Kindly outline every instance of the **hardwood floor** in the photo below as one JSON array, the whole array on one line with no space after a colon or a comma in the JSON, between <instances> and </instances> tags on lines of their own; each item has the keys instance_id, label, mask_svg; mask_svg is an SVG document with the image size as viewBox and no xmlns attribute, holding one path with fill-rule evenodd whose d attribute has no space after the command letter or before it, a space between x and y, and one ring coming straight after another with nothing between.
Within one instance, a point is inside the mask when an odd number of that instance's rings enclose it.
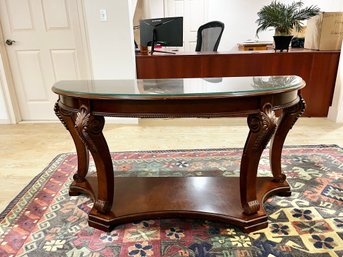
<instances>
[{"instance_id":1,"label":"hardwood floor","mask_svg":"<svg viewBox=\"0 0 343 257\"><path fill-rule=\"evenodd\" d=\"M223 118L221 119L172 119L160 120L143 119L137 124L127 125L107 124L104 132L111 151L146 150L223 148L228 147L243 147L248 131L245 118ZM74 146L68 131L59 123L23 123L14 125L0 125L0 186L1 190L0 199L0 213L11 200L31 181L33 177L43 170L56 155L63 152L75 152ZM324 118L300 118L288 135L285 145L314 144L336 144L343 147L343 123L336 123Z\"/></svg>"}]
</instances>

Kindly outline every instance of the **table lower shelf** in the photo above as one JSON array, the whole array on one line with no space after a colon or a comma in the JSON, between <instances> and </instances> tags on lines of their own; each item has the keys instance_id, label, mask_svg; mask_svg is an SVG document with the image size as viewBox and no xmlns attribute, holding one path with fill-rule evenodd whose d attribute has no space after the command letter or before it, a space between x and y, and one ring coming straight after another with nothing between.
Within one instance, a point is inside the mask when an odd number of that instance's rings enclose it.
<instances>
[{"instance_id":1,"label":"table lower shelf","mask_svg":"<svg viewBox=\"0 0 343 257\"><path fill-rule=\"evenodd\" d=\"M114 202L111 211L107 214L99 213L94 207L89 214L89 225L105 231L109 231L117 225L143 219L147 219L181 217L187 218L213 220L232 224L237 226L247 233L267 227L267 216L262 204L267 197L274 194L290 195L290 188L287 182L274 182L271 177L261 177L257 178L257 199L261 204L261 208L256 214L250 215L245 215L242 209L240 200L239 177L116 177L114 188ZM94 200L97 195L97 181L96 177L88 177L87 182L75 184L75 181L70 188L70 194L75 195L81 193L86 193Z\"/></svg>"}]
</instances>

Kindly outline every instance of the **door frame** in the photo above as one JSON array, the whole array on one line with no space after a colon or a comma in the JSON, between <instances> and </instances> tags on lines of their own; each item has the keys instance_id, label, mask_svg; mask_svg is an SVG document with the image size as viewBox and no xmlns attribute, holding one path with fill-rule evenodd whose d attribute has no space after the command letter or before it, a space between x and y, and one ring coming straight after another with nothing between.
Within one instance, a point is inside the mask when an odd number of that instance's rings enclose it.
<instances>
[{"instance_id":1,"label":"door frame","mask_svg":"<svg viewBox=\"0 0 343 257\"><path fill-rule=\"evenodd\" d=\"M4 104L6 109L9 123L12 124L18 123L21 119L20 109L19 108L17 96L15 90L14 83L10 66L4 39L1 21L0 22L0 43L1 41L0 48L0 90L2 91L3 95Z\"/></svg>"},{"instance_id":2,"label":"door frame","mask_svg":"<svg viewBox=\"0 0 343 257\"><path fill-rule=\"evenodd\" d=\"M18 100L12 73L6 48L2 25L0 20L0 89L3 93L5 108L6 106L7 112L8 120L10 124L15 124L22 121ZM80 27L80 31L74 31L78 34L76 36L80 38L81 44L83 47L83 53L86 67L89 78L87 79L92 79L92 70L90 54L90 48L87 28L86 23L85 11L84 6L84 0L77 0L77 10L73 10L78 13L77 14Z\"/></svg>"}]
</instances>

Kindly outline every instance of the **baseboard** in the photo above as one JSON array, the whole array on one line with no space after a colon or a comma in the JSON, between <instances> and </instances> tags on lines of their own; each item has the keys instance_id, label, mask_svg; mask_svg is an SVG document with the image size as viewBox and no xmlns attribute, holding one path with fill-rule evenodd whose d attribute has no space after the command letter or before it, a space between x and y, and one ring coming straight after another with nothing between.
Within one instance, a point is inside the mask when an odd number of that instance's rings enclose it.
<instances>
[{"instance_id":1,"label":"baseboard","mask_svg":"<svg viewBox=\"0 0 343 257\"><path fill-rule=\"evenodd\" d=\"M8 119L0 119L0 124L11 124L10 120Z\"/></svg>"},{"instance_id":2,"label":"baseboard","mask_svg":"<svg viewBox=\"0 0 343 257\"><path fill-rule=\"evenodd\" d=\"M327 118L330 120L331 120L337 123L343 123L343 115L342 113L343 111L338 111L337 108L334 108L331 106L330 105Z\"/></svg>"}]
</instances>

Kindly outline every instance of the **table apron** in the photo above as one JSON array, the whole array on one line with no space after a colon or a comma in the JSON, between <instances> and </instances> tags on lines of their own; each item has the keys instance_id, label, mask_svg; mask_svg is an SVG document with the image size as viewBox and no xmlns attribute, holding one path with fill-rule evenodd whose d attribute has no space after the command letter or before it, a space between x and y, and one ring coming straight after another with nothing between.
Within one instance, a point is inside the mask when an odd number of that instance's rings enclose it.
<instances>
[{"instance_id":1,"label":"table apron","mask_svg":"<svg viewBox=\"0 0 343 257\"><path fill-rule=\"evenodd\" d=\"M242 115L246 115L259 112L265 104L270 104L274 110L281 109L291 106L299 102L298 89L292 91L262 96L250 96L207 98L209 99L199 98L185 99L181 98L153 99L146 100L142 99L86 99L79 97L64 96L60 95L59 105L64 109L73 112L78 112L83 107L87 108L90 113L99 116L128 117L149 117L153 118L164 117L232 117Z\"/></svg>"}]
</instances>

